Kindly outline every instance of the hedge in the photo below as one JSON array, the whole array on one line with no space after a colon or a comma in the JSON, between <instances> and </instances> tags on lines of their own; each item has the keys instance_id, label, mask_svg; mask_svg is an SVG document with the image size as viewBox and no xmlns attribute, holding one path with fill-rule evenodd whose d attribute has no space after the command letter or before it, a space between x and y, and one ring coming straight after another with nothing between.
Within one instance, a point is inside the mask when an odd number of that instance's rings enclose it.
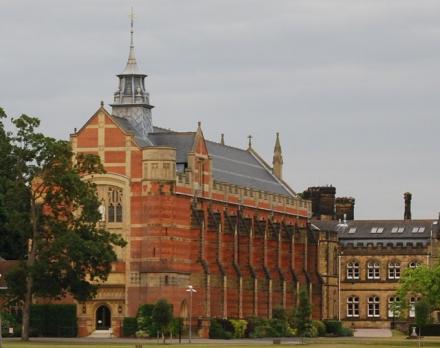
<instances>
[{"instance_id":1,"label":"hedge","mask_svg":"<svg viewBox=\"0 0 440 348\"><path fill-rule=\"evenodd\" d=\"M77 333L77 324L76 305L58 304L46 304L42 305L38 304L39 305L32 305L30 313L30 335L33 336L56 337L76 337Z\"/></svg>"},{"instance_id":2,"label":"hedge","mask_svg":"<svg viewBox=\"0 0 440 348\"><path fill-rule=\"evenodd\" d=\"M125 317L123 320L123 327L122 329L124 338L125 337L134 337L136 333L137 329L137 318L133 317Z\"/></svg>"}]
</instances>

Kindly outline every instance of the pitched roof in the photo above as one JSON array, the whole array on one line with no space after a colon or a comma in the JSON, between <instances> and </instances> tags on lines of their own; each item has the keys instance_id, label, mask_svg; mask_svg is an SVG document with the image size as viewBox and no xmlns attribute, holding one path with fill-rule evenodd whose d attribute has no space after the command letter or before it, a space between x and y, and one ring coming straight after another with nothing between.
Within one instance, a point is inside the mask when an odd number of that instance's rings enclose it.
<instances>
[{"instance_id":1,"label":"pitched roof","mask_svg":"<svg viewBox=\"0 0 440 348\"><path fill-rule=\"evenodd\" d=\"M438 220L427 219L425 220L359 220L347 221L346 226L337 221L330 221L312 220L312 224L321 230L338 232L338 236L340 240L365 240L372 239L376 240L415 239L426 239L431 237L431 233L438 233L439 229Z\"/></svg>"},{"instance_id":2,"label":"pitched roof","mask_svg":"<svg viewBox=\"0 0 440 348\"><path fill-rule=\"evenodd\" d=\"M213 160L213 176L218 181L251 188L288 196L294 195L280 183L264 165L258 161L256 157L249 151L236 148L209 141L207 141L208 151Z\"/></svg>"},{"instance_id":3,"label":"pitched roof","mask_svg":"<svg viewBox=\"0 0 440 348\"><path fill-rule=\"evenodd\" d=\"M134 139L136 143L139 147L144 147L153 145L151 141L147 138L141 134L140 134L136 128L132 126L130 122L125 118L120 117L112 115L108 115L124 132L129 133L134 135Z\"/></svg>"},{"instance_id":4,"label":"pitched roof","mask_svg":"<svg viewBox=\"0 0 440 348\"><path fill-rule=\"evenodd\" d=\"M261 161L250 151L237 148L210 141L206 141L209 155L212 159L213 169L213 176L216 181L222 182L268 192L289 196L294 196L294 193L282 182L275 177L267 166ZM176 149L176 159L177 163L186 163L188 154L192 149L194 142L195 132L176 132L156 127L155 126L154 131L147 136L154 146L169 146Z\"/></svg>"}]
</instances>

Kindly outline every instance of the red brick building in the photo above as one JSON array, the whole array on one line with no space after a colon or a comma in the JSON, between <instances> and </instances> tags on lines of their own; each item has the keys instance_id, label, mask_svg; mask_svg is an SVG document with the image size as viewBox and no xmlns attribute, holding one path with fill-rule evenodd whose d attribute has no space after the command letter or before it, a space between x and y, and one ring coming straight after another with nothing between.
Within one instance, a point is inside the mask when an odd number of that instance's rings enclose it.
<instances>
[{"instance_id":1,"label":"red brick building","mask_svg":"<svg viewBox=\"0 0 440 348\"><path fill-rule=\"evenodd\" d=\"M79 305L79 335L86 336L98 329L112 329L115 335L119 335L122 317L135 316L140 305L165 298L173 304L175 315L187 317L188 309L187 285L195 286L193 315L204 336L209 317L245 318L251 316L271 317L273 307L280 306L289 309L295 307L299 286L307 286L312 296L314 318L322 318L322 281L318 273L318 235L308 229L308 220L311 215L311 203L300 198L282 179L282 158L280 142L277 135L272 168L257 154L250 143L248 149L241 149L204 139L201 123L194 132L175 132L153 126L149 97L144 82L146 75L140 72L136 62L132 38L127 66L119 76L119 84L110 113L102 105L83 127L70 137L74 151L99 155L108 173L102 175L95 175L90 179L96 183L101 201L102 222L110 230L120 233L129 242L126 248L117 251L119 261L115 263L108 281L100 287L96 299Z\"/></svg>"}]
</instances>

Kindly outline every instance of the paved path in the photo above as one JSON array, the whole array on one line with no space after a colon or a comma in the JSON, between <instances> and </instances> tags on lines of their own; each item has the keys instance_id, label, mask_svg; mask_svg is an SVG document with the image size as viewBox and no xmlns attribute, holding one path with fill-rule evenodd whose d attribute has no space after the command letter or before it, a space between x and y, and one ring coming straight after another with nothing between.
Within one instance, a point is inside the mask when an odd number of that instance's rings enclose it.
<instances>
[{"instance_id":1,"label":"paved path","mask_svg":"<svg viewBox=\"0 0 440 348\"><path fill-rule=\"evenodd\" d=\"M381 338L392 337L392 333L390 329L356 329L354 332L354 337L360 337L377 338Z\"/></svg>"}]
</instances>

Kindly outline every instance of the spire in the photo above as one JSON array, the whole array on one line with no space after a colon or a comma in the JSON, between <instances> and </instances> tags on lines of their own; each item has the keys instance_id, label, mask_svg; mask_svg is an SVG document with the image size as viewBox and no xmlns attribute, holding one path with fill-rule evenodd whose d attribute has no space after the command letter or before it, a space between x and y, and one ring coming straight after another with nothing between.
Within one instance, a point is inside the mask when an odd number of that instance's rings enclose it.
<instances>
[{"instance_id":1,"label":"spire","mask_svg":"<svg viewBox=\"0 0 440 348\"><path fill-rule=\"evenodd\" d=\"M135 16L133 10L133 8L131 8L131 12L129 16L130 20L131 20L130 39L130 44L129 55L126 67L125 68L121 75L133 74L138 75L143 75L140 71L137 65L136 56L135 58L134 41L134 20Z\"/></svg>"},{"instance_id":2,"label":"spire","mask_svg":"<svg viewBox=\"0 0 440 348\"><path fill-rule=\"evenodd\" d=\"M252 137L253 139L252 135L249 135L248 138L249 139L248 146L248 150L251 150L252 148Z\"/></svg>"},{"instance_id":3,"label":"spire","mask_svg":"<svg viewBox=\"0 0 440 348\"><path fill-rule=\"evenodd\" d=\"M134 13L132 7L130 15L130 47L128 60L124 71L118 75L119 81L118 89L114 94L114 101L112 105L112 115L127 119L136 132L138 137L148 142L148 134L153 132L153 128L151 110L153 107L149 101L149 94L146 90L145 85L145 79L147 75L142 73L138 68L134 49Z\"/></svg>"},{"instance_id":4,"label":"spire","mask_svg":"<svg viewBox=\"0 0 440 348\"><path fill-rule=\"evenodd\" d=\"M273 174L280 179L282 179L282 173L283 163L282 150L279 137L279 133L277 131L276 136L276 141L274 149L273 164Z\"/></svg>"}]
</instances>

